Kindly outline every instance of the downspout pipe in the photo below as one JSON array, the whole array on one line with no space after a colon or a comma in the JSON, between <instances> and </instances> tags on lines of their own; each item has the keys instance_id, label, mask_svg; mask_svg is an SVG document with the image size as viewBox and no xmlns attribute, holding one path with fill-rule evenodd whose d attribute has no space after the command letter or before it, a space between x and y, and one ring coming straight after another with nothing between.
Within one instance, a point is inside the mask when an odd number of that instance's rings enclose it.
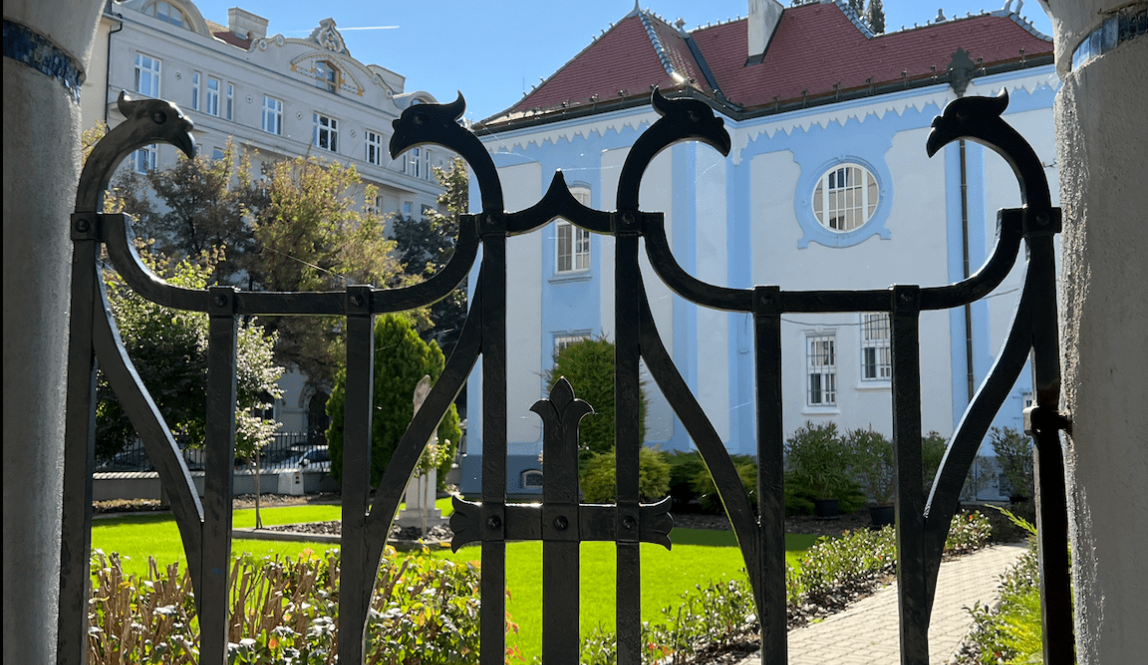
<instances>
[{"instance_id":1,"label":"downspout pipe","mask_svg":"<svg viewBox=\"0 0 1148 665\"><path fill-rule=\"evenodd\" d=\"M108 103L106 98L107 90L110 86L110 75L111 37L124 29L123 15L119 13L112 14L112 0L108 0L105 6L104 14L118 17L118 28L114 30L109 30L106 48L104 88L105 100L103 104L104 117L103 119L105 127L108 123L109 116L108 107Z\"/></svg>"}]
</instances>

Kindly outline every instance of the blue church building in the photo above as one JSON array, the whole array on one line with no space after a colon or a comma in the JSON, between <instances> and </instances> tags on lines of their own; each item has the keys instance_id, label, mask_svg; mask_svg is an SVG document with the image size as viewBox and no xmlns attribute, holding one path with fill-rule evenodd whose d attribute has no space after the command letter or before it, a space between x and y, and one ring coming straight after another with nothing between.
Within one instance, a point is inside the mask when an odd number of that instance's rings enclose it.
<instances>
[{"instance_id":1,"label":"blue church building","mask_svg":"<svg viewBox=\"0 0 1148 665\"><path fill-rule=\"evenodd\" d=\"M953 143L931 159L924 148L931 124L947 103L961 96L1009 94L1005 119L1035 147L1056 193L1052 102L1060 84L1053 65L1052 41L1008 9L877 35L841 0L823 0L784 7L773 0L750 0L748 17L690 31L636 7L515 105L476 128L499 170L508 212L528 208L540 199L559 169L575 198L596 209L613 210L621 166L635 140L658 116L650 104L651 91L703 100L722 118L733 142L728 157L698 142L678 144L658 155L643 178L641 209L664 212L673 253L683 269L706 283L737 288L776 284L786 290L875 289L897 284L942 285L958 281L979 269L995 245L996 210L1020 205L1020 192L1009 166L992 151L972 142ZM508 239L508 261L508 388L508 492L514 496L541 493L542 422L528 409L548 391L543 378L560 347L585 337L613 337L613 238L588 232L558 218L544 231ZM859 311L851 314L787 314L783 319L784 424L787 435L808 422L835 422L840 429L871 428L892 436L888 314ZM756 450L751 317L697 307L673 294L645 264L643 274L657 327L672 357L731 454L749 454ZM1020 282L1019 264L990 297L967 307L921 315L922 416L924 429L949 437L992 363L1013 315ZM646 446L689 451L693 443L652 381L647 381ZM468 383L469 439L460 467L463 494L478 493L482 450L481 367ZM1018 429L1031 388L1025 371L994 424Z\"/></svg>"}]
</instances>

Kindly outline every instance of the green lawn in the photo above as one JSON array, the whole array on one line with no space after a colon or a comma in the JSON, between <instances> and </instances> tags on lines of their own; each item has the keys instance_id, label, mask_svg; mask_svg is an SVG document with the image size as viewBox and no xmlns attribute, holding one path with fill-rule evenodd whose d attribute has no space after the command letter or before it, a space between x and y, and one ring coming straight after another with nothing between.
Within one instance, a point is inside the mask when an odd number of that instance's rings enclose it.
<instances>
[{"instance_id":1,"label":"green lawn","mask_svg":"<svg viewBox=\"0 0 1148 665\"><path fill-rule=\"evenodd\" d=\"M673 551L651 544L642 544L642 621L661 622L663 608L679 606L679 595L699 584L723 579L744 578L742 559L732 532L678 529L672 531ZM146 575L148 555L155 557L158 563L185 562L176 524L170 515L134 515L93 521L92 548L122 554L125 573ZM541 655L541 542L511 543L507 548L507 586L511 596L506 606L520 633L508 635L508 646L518 645L528 662L533 655ZM612 630L615 620L615 550L611 544L594 542L581 545L581 630L584 635L599 623ZM264 525L340 519L340 506L296 506L262 509ZM305 543L237 539L233 541L233 553L249 552L257 556L280 554L297 558L305 549L321 552L337 545L313 542ZM816 536L786 534L787 561L797 567L799 555L815 543ZM436 548L430 555L459 562L480 560L480 548L474 545L453 553L447 548ZM235 527L255 526L254 510L236 510L233 517ZM437 503L446 515L451 511L448 498Z\"/></svg>"}]
</instances>

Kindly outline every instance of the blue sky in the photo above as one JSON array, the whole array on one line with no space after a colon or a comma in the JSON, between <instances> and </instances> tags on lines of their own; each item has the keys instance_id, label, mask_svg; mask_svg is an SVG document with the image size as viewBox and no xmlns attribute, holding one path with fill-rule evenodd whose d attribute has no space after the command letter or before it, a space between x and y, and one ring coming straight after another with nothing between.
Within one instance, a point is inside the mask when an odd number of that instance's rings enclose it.
<instances>
[{"instance_id":1,"label":"blue sky","mask_svg":"<svg viewBox=\"0 0 1148 665\"><path fill-rule=\"evenodd\" d=\"M380 65L407 77L406 91L425 90L441 101L451 101L460 89L468 100L467 119L479 121L515 104L532 85L549 76L587 46L593 37L632 11L634 0L581 0L575 3L537 0L533 2L432 0L418 2L387 0L330 0L323 2L292 0L199 0L196 4L206 19L226 25L228 7L237 6L269 19L268 33L305 38L322 18L334 18L351 54L362 62ZM883 0L888 32L934 20L940 7L948 18L1003 7L1005 0ZM643 0L642 5L672 22L681 17L689 28L746 15L748 0ZM1020 12L1042 32L1051 35L1051 24L1038 0L1027 0Z\"/></svg>"}]
</instances>

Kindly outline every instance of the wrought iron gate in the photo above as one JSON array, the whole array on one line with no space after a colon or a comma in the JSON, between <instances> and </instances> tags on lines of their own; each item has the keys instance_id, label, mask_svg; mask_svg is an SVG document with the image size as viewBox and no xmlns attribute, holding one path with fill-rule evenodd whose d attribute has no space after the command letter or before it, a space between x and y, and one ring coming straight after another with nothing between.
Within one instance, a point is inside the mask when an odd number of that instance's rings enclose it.
<instances>
[{"instance_id":1,"label":"wrought iron gate","mask_svg":"<svg viewBox=\"0 0 1148 665\"><path fill-rule=\"evenodd\" d=\"M964 479L985 433L1032 351L1036 399L1026 413L1026 430L1034 437L1046 663L1071 662L1073 656L1064 475L1058 430L1070 425L1057 411L1060 387L1053 236L1060 230L1060 209L1051 206L1047 182L1035 153L1001 117L1008 97L957 99L935 121L926 146L929 156L954 139L973 139L1001 153L1018 177L1023 206L998 212L999 236L993 254L979 272L958 284L935 287L904 285L873 291L784 291L776 286L735 289L707 285L683 271L670 251L662 214L638 209L642 173L660 151L681 140L701 141L728 155L730 136L708 106L693 99L666 100L655 90L651 103L661 116L634 144L623 166L614 213L590 209L573 198L559 172L544 197L532 208L507 214L496 169L484 145L458 122L465 103L413 106L396 121L390 150L393 157L419 144L440 144L464 157L478 181L483 211L461 219L456 252L445 270L418 286L389 290L350 285L344 292L280 293L242 291L227 286L192 291L162 282L135 255L129 221L123 214L100 214L101 197L116 164L138 147L161 140L194 154L190 123L173 104L157 100L119 101L126 119L96 146L83 171L71 227L74 249L62 546L59 663L84 663L86 651L96 359L135 425L168 493L190 569L201 630L201 663L225 663L235 429L237 320L244 315L336 315L346 317L347 369L339 649L341 664L361 663L368 609L389 526L426 442L481 355L483 402L482 502L455 501L453 546L481 542L482 664L502 664L505 642L505 545L510 540L543 540L543 650L546 663L576 663L578 646L578 546L584 540L616 542L618 663L640 663L640 541L670 545L669 501L641 505L638 494L639 359L643 359L711 471L743 555L761 623L762 663L786 663L786 620L781 359L781 315L792 312L890 312L892 331L892 376L901 658L908 665L928 662L927 633L942 550ZM542 505L506 503L507 402L506 238L538 230L556 217L616 240L615 269L617 504L579 505L576 466L578 420L591 410L564 381L531 408L543 419L547 467ZM756 514L721 440L675 366L654 323L638 263L640 237L656 274L676 293L699 306L752 314L754 319L758 477ZM163 305L210 315L206 489L202 504L176 444L128 359L111 317L97 264L101 244L126 282L146 298ZM1027 250L1023 291L1010 331L991 372L974 397L950 442L928 498L922 493L919 321L921 312L959 307L990 294L1015 264L1023 239ZM434 303L459 285L471 268L482 245L483 254L468 317L447 365L403 437L368 507L372 405L373 316Z\"/></svg>"}]
</instances>

